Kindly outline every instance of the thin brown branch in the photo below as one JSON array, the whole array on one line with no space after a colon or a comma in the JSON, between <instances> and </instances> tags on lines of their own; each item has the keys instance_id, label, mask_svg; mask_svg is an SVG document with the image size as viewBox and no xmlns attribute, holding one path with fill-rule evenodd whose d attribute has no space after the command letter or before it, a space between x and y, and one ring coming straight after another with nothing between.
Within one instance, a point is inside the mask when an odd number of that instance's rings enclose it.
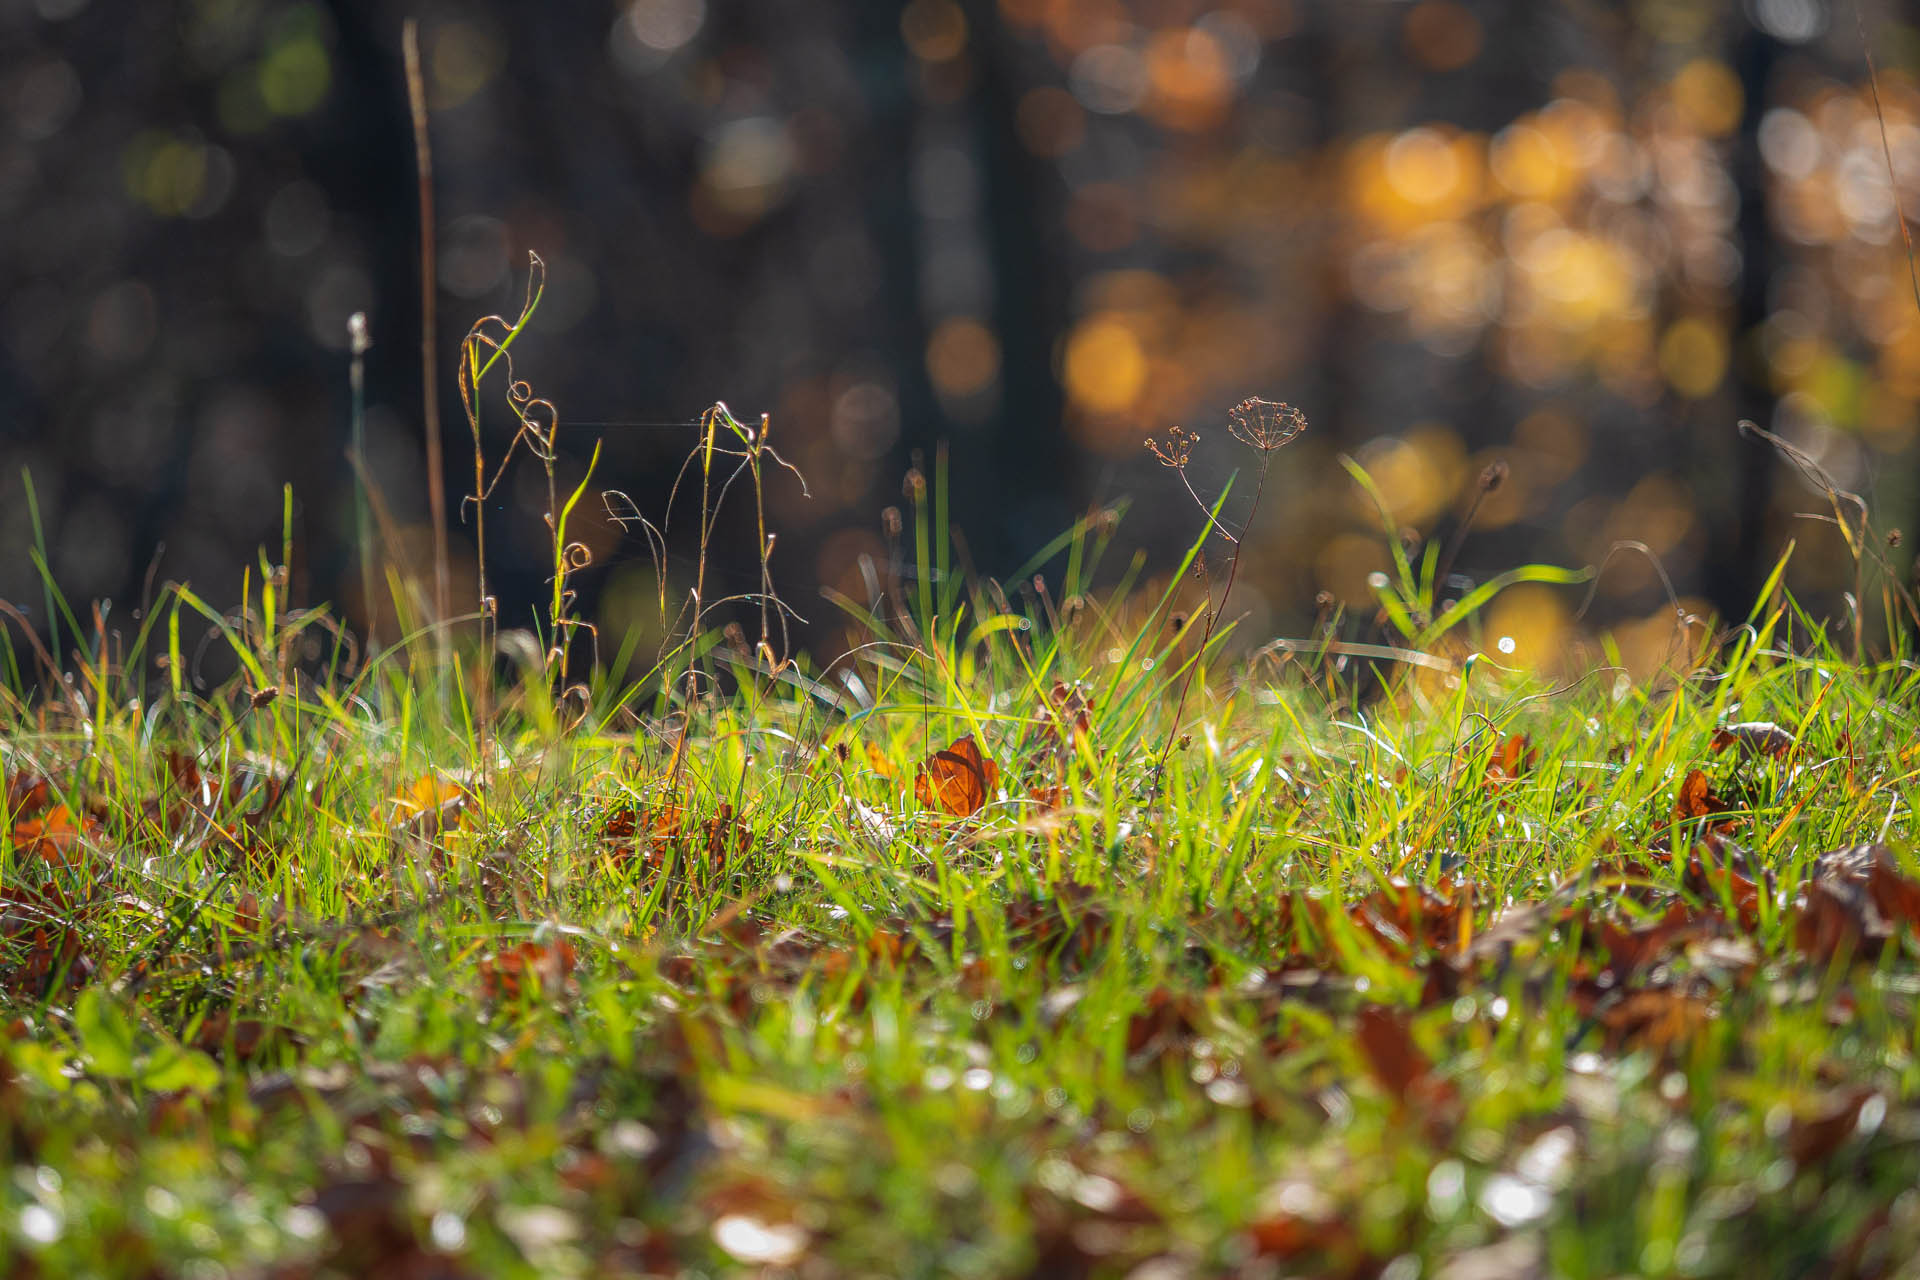
<instances>
[{"instance_id":1,"label":"thin brown branch","mask_svg":"<svg viewBox=\"0 0 1920 1280\"><path fill-rule=\"evenodd\" d=\"M423 406L430 515L433 527L435 588L434 599L437 619L443 622L450 616L450 576L442 443L437 401L436 357L436 305L437 293L434 209L426 95L419 54L417 20L409 18L403 25L403 46L407 84L415 144L420 231L420 255ZM443 661L450 654L450 636L444 628L439 633Z\"/></svg>"}]
</instances>

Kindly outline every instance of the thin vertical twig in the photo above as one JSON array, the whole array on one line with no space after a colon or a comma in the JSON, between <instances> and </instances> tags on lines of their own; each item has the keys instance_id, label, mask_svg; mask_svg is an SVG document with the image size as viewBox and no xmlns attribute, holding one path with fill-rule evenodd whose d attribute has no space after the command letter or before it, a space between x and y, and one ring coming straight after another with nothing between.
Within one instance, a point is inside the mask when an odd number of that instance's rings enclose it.
<instances>
[{"instance_id":1,"label":"thin vertical twig","mask_svg":"<svg viewBox=\"0 0 1920 1280\"><path fill-rule=\"evenodd\" d=\"M348 320L351 352L350 381L352 408L350 448L355 475L355 524L360 563L363 606L366 612L366 649L369 661L377 649L377 606L375 596L371 525L364 476L371 473L367 465L365 438L365 353L370 349L371 341L365 312L355 312Z\"/></svg>"},{"instance_id":2,"label":"thin vertical twig","mask_svg":"<svg viewBox=\"0 0 1920 1280\"><path fill-rule=\"evenodd\" d=\"M435 226L426 95L419 54L417 20L409 18L403 25L403 49L416 155L420 234L421 315L423 394L430 513L433 526L435 588L434 597L440 649L443 660L449 656L451 640L445 626L451 615L449 557L441 432L437 401L436 358L436 303Z\"/></svg>"},{"instance_id":3,"label":"thin vertical twig","mask_svg":"<svg viewBox=\"0 0 1920 1280\"><path fill-rule=\"evenodd\" d=\"M1904 211L1877 80L1877 72L1860 2L1855 0L1854 10L1871 92L1887 167L1892 201L1905 248L1910 281L1917 306L1920 306L1920 268L1916 268L1913 242Z\"/></svg>"}]
</instances>

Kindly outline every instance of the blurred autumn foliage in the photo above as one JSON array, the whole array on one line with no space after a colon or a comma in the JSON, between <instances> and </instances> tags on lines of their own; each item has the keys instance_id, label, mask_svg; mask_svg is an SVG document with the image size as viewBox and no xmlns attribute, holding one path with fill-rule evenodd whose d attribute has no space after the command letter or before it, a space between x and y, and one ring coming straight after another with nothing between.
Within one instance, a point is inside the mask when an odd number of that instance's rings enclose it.
<instances>
[{"instance_id":1,"label":"blurred autumn foliage","mask_svg":"<svg viewBox=\"0 0 1920 1280\"><path fill-rule=\"evenodd\" d=\"M981 571L1005 573L1088 507L1159 490L1141 438L1179 423L1203 432L1193 463L1212 482L1245 463L1220 431L1228 407L1253 394L1299 405L1316 427L1276 470L1239 589L1255 635L1297 631L1319 593L1364 608L1389 548L1371 508L1337 478L1336 450L1358 456L1404 529L1443 536L1481 499L1456 569L1472 579L1524 559L1598 564L1623 540L1645 546L1608 564L1593 617L1612 624L1627 667L1651 669L1673 644L1662 567L1688 607L1743 611L1787 538L1801 542L1788 584L1814 600L1851 578L1839 533L1798 517L1824 500L1734 422L1751 417L1868 499L1883 532L1913 515L1920 328L1898 209L1920 209L1920 34L1891 0L1765 0L1598 5L1572 0L915 0L903 6L646 0L559 6L245 0L10 0L0 7L0 294L0 547L46 541L56 579L74 596L135 599L161 544L160 574L228 590L257 543L278 540L283 481L298 497L295 594L344 600L357 620L345 370L349 314L369 313L368 450L403 560L424 548L412 157L397 43L403 8L421 16L439 195L443 370L469 317L508 306L526 249L551 263L548 297L516 355L561 416L562 483L577 483L595 437L607 445L596 479L656 513L702 406L721 397L771 428L813 487L769 490L783 583L811 617L816 585L864 598L861 566L890 556L880 518L913 454L950 442L953 517ZM576 531L594 560L571 584L616 632L656 627L654 566L642 541L586 503ZM542 491L531 480L495 495L509 514L487 566L511 622L542 592ZM1517 661L1548 662L1576 625L1559 594L1505 592L1488 622ZM1125 537L1161 547L1193 531L1180 504L1134 512ZM752 590L755 534L723 527L715 580ZM0 557L0 599L38 599L31 563ZM1510 468L1497 491L1476 495L1474 479L1494 459ZM669 559L670 596L693 570Z\"/></svg>"}]
</instances>

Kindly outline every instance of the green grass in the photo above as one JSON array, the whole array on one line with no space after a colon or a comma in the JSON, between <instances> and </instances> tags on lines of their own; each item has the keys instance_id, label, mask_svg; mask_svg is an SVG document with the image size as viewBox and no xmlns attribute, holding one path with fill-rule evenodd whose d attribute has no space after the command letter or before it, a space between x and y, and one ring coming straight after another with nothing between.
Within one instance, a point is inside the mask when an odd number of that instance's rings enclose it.
<instances>
[{"instance_id":1,"label":"green grass","mask_svg":"<svg viewBox=\"0 0 1920 1280\"><path fill-rule=\"evenodd\" d=\"M34 695L25 651L4 727L6 1014L0 1243L17 1275L170 1275L1445 1275L1498 1249L1564 1276L1879 1274L1920 1247L1915 944L1894 890L1912 873L1915 673L1902 663L1853 668L1783 603L1684 675L1635 687L1606 671L1559 688L1481 660L1454 677L1424 668L1362 701L1332 655L1211 672L1172 719L1201 628L1086 588L1098 540L1083 530L1063 594L1084 596L1069 624L933 570L916 620L874 620L858 683L766 669L745 647L708 643L697 697L679 677L554 699L540 667L493 696L492 733L478 733L474 665L443 670L420 643L357 671L267 587L215 628L238 674L193 691L194 597L173 594L117 671L77 618L65 639L88 657L64 692ZM998 774L978 813L932 813L914 778L928 755L971 733ZM1816 867L1818 854L1884 838L1894 847L1871 893ZM1783 755L1712 749L1716 728L1770 720L1792 737ZM1677 819L1676 795L1696 767L1734 812ZM1821 892L1844 900L1824 942L1808 926Z\"/></svg>"},{"instance_id":2,"label":"green grass","mask_svg":"<svg viewBox=\"0 0 1920 1280\"><path fill-rule=\"evenodd\" d=\"M1637 684L1605 664L1557 684L1501 665L1480 616L1506 586L1571 590L1591 575L1529 564L1446 598L1457 541L1395 551L1374 622L1323 613L1314 640L1254 648L1230 624L1240 544L1196 492L1202 537L1150 595L1144 558L1102 573L1116 521L1094 516L1042 551L1015 597L959 568L942 478L913 475L891 562L867 602L840 601L863 641L830 668L788 660L760 491L785 464L758 429L711 410L680 485L699 502L699 572L649 666L630 637L600 636L591 671L568 580L592 559L566 535L580 497L554 480L555 419L504 354L538 302L537 275L518 321L483 320L461 350L479 493L490 487L479 389L502 362L516 437L547 471L554 586L533 633L486 613L461 631L422 624L424 587L389 577L403 638L369 657L323 611L289 607L285 572L263 557L231 614L174 584L121 630L45 591L46 649L10 605L0 653L0 1014L1 1270L41 1276L1088 1276L1887 1275L1920 1250L1914 998L1920 991L1920 884L1912 858L1916 668L1864 661L1852 628L1837 643L1771 581L1752 618L1709 642L1680 628L1668 670ZM762 590L729 603L706 596L706 548L730 491L754 500ZM1304 424L1281 407L1247 401L1232 424L1261 467ZM1188 435L1157 451L1184 483ZM618 494L616 519L663 541Z\"/></svg>"}]
</instances>

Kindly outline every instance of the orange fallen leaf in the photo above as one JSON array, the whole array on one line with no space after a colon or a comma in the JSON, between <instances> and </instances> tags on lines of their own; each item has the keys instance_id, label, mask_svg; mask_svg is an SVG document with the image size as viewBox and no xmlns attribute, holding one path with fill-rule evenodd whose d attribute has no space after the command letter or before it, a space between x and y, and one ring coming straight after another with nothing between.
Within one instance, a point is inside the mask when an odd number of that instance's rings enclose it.
<instances>
[{"instance_id":1,"label":"orange fallen leaf","mask_svg":"<svg viewBox=\"0 0 1920 1280\"><path fill-rule=\"evenodd\" d=\"M967 735L927 759L917 770L915 781L915 797L921 804L957 817L969 817L988 803L998 779L999 768L991 759L984 757L972 735Z\"/></svg>"},{"instance_id":2,"label":"orange fallen leaf","mask_svg":"<svg viewBox=\"0 0 1920 1280\"><path fill-rule=\"evenodd\" d=\"M15 822L10 837L17 850L29 857L37 857L55 865L70 865L77 860L77 853L83 841L97 839L103 832L102 824L90 817L77 815L67 805L58 805L41 816Z\"/></svg>"},{"instance_id":3,"label":"orange fallen leaf","mask_svg":"<svg viewBox=\"0 0 1920 1280\"><path fill-rule=\"evenodd\" d=\"M1685 777L1676 795L1674 816L1683 821L1712 818L1730 811L1736 807L1711 789L1710 780L1702 770L1692 769ZM1712 830L1730 830L1740 825L1742 819L1730 819L1709 823Z\"/></svg>"}]
</instances>

